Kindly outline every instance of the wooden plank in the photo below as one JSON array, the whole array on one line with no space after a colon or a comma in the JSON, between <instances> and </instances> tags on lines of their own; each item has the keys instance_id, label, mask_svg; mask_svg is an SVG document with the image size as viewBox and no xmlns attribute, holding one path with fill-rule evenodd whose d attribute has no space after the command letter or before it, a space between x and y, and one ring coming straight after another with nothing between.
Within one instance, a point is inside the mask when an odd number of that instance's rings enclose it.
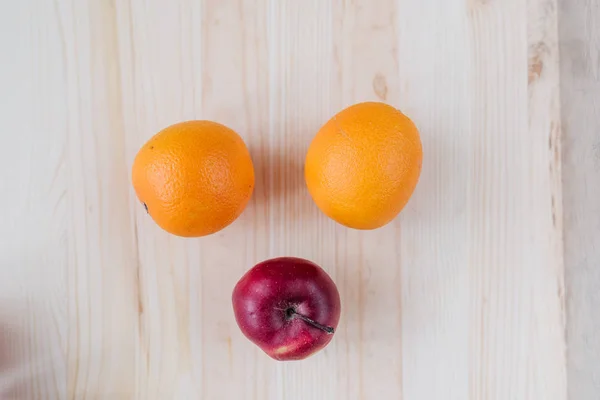
<instances>
[{"instance_id":1,"label":"wooden plank","mask_svg":"<svg viewBox=\"0 0 600 400\"><path fill-rule=\"evenodd\" d=\"M63 25L66 89L69 98L65 108L68 114L66 160L69 182L68 270L67 274L69 330L67 349L68 376L67 383L69 398L101 397L120 396L130 390L135 370L135 317L137 309L132 285L135 281L136 256L134 230L127 192L129 187L129 171L126 156L118 57L118 41L114 7L108 2L74 2L54 3Z\"/></svg>"},{"instance_id":2,"label":"wooden plank","mask_svg":"<svg viewBox=\"0 0 600 400\"><path fill-rule=\"evenodd\" d=\"M332 73L331 42L332 2L309 0L304 2L282 1L271 1L268 8L269 54L269 144L267 152L269 156L268 178L272 186L267 201L272 214L269 223L269 256L296 256L311 259L324 267L336 282L340 267L335 258L335 240L333 223L322 218L309 196L304 181L303 165L307 148L313 136L328 117L330 96L329 85ZM313 357L301 363L280 363L276 365L277 379L276 390L270 394L269 399L335 398L339 396L351 399L357 394L350 394L344 378L352 379L356 377L351 369L353 360L346 352L345 329L338 328L332 343L322 352L321 357ZM349 310L343 303L341 319L345 318ZM342 299L345 295L343 285L340 289Z\"/></svg>"},{"instance_id":3,"label":"wooden plank","mask_svg":"<svg viewBox=\"0 0 600 400\"><path fill-rule=\"evenodd\" d=\"M563 168L565 261L567 298L567 331L569 399L586 400L597 399L600 388L600 309L600 61L600 4L592 0L561 0L560 6L561 95L564 138Z\"/></svg>"},{"instance_id":4,"label":"wooden plank","mask_svg":"<svg viewBox=\"0 0 600 400\"><path fill-rule=\"evenodd\" d=\"M3 344L3 353L13 355L7 365L14 370L7 375L9 388L1 387L2 398L80 398L90 391L104 396L117 394L124 383L128 384L134 365L132 319L128 318L131 290L128 280L132 277L130 266L134 258L127 194L128 182L124 152L118 82L112 72L116 66L114 56L115 34L111 8L107 2L54 2L24 1L9 6L11 11L2 13L11 32L6 38L6 47L15 55L3 66L11 68L2 102L7 105L2 131L7 142L15 145L12 150L7 146L5 171L11 171L12 181L2 181L7 185L3 193L12 193L4 207L13 222L2 223L8 230L2 232L3 252L2 291L6 296L1 309L10 315L1 319L9 327L2 330L8 341ZM16 102L9 93L16 93Z\"/></svg>"},{"instance_id":5,"label":"wooden plank","mask_svg":"<svg viewBox=\"0 0 600 400\"><path fill-rule=\"evenodd\" d=\"M140 333L137 384L134 392L138 399L193 398L227 399L243 397L266 398L277 381L272 375L273 366L241 335L233 318L230 296L234 284L248 267L267 256L269 210L264 175L268 173L263 161L257 164L257 187L253 202L244 215L229 228L211 237L190 240L173 237L161 231L145 213L141 206L135 205L139 255ZM166 6L163 1L140 1L118 3L122 17L119 21L124 33L121 49L128 158L131 163L140 145L158 130L175 122L188 119L211 119L229 126L241 134L249 146L255 159L260 159L268 141L267 63L266 48L266 8L264 2L213 2L175 1Z\"/></svg>"},{"instance_id":6,"label":"wooden plank","mask_svg":"<svg viewBox=\"0 0 600 400\"><path fill-rule=\"evenodd\" d=\"M556 20L550 2L530 1L528 6L519 1L471 1L462 10L456 2L440 2L433 7L423 2L400 2L400 53L401 75L406 81L400 107L414 117L423 132L426 159L423 178L408 211L401 220L403 282L404 394L408 397L497 399L514 398L564 398L565 390L561 300L562 268L560 253L560 225L553 225L552 198L561 192L556 173L559 161L548 148L549 137L557 134L549 128L557 117L555 110L545 103L557 100L556 42L544 42L549 49L547 75L528 87L528 45L543 33L537 18L549 19L550 27ZM432 29L440 33L431 36Z\"/></svg>"},{"instance_id":7,"label":"wooden plank","mask_svg":"<svg viewBox=\"0 0 600 400\"><path fill-rule=\"evenodd\" d=\"M65 90L65 58L56 54L63 54L65 43L61 36L61 24L53 4L29 1L10 4L10 12L0 12L0 23L7 28L8 33L0 38L0 46L3 56L0 66L0 137L5 145L0 147L1 188L0 243L0 397L9 399L42 397L52 399L65 395L67 371L65 359L68 333L67 298L68 289L65 283L68 267L68 197L69 181L66 158L69 118L66 108L67 96ZM33 13L34 7L38 7L39 13Z\"/></svg>"},{"instance_id":8,"label":"wooden plank","mask_svg":"<svg viewBox=\"0 0 600 400\"><path fill-rule=\"evenodd\" d=\"M471 370L479 354L468 346L481 335L480 327L471 322L475 316L471 308L479 303L477 289L470 276L479 272L471 267L471 240L469 229L472 218L486 213L472 208L477 187L473 182L473 164L474 141L478 135L493 137L493 133L472 129L476 94L475 85L480 85L483 72L474 73L475 56L479 50L474 48L473 40L482 34L479 26L472 27L471 6L465 2L436 1L434 5L423 2L400 1L398 17L400 83L397 98L399 108L412 117L422 133L424 160L421 182L397 225L399 230L402 302L403 376L404 398L439 398L452 399L481 398L479 394L471 395L469 382L481 379L477 369ZM481 260L481 272L492 267ZM485 59L478 66L486 69L489 60ZM489 109L497 110L500 98ZM489 172L495 171L496 165L488 167ZM498 378L503 377L503 371L498 371ZM497 35L506 34L498 29Z\"/></svg>"},{"instance_id":9,"label":"wooden plank","mask_svg":"<svg viewBox=\"0 0 600 400\"><path fill-rule=\"evenodd\" d=\"M344 384L346 398L355 399L382 398L399 398L403 392L404 339L402 329L402 275L400 231L397 222L375 231L355 231L336 225L335 236L336 276L341 285L344 305L344 354L351 367L340 384ZM333 10L333 70L329 98L329 118L343 108L360 101L385 101L393 104L398 101L400 75L398 65L398 27L399 5L397 1L381 1L374 8L369 1L336 1Z\"/></svg>"}]
</instances>

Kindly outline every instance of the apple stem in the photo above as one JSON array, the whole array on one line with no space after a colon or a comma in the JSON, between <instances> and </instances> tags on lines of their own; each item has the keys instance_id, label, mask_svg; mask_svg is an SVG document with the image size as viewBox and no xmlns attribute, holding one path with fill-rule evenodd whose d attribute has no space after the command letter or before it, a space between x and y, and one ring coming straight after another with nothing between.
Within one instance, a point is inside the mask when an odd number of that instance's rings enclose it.
<instances>
[{"instance_id":1,"label":"apple stem","mask_svg":"<svg viewBox=\"0 0 600 400\"><path fill-rule=\"evenodd\" d=\"M293 309L289 309L288 312L291 315L293 315L303 321L312 326L325 332L329 334L333 334L334 332L335 331L333 327L326 326L319 323L297 312Z\"/></svg>"}]
</instances>

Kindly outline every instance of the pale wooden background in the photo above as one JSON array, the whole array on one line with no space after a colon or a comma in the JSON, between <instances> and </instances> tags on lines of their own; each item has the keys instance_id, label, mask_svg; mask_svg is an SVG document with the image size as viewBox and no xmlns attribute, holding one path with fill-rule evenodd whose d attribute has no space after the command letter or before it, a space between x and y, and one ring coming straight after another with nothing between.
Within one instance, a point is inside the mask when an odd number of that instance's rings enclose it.
<instances>
[{"instance_id":1,"label":"pale wooden background","mask_svg":"<svg viewBox=\"0 0 600 400\"><path fill-rule=\"evenodd\" d=\"M596 400L600 398L600 2L596 0L560 0L560 17L561 87L564 146L563 190L564 194L564 237L568 317L567 332L568 358L568 380L569 398L575 400Z\"/></svg>"},{"instance_id":2,"label":"pale wooden background","mask_svg":"<svg viewBox=\"0 0 600 400\"><path fill-rule=\"evenodd\" d=\"M238 0L23 0L1 3L0 126L1 210L0 239L0 392L5 399L316 399L565 400L566 374L557 6L555 0ZM343 107L364 100L385 100L409 114L421 129L425 155L421 184L400 218L383 229L367 233L344 229L319 214L303 184L302 163L309 141L321 124ZM153 223L136 200L129 181L130 165L139 146L156 131L174 122L193 118L213 119L236 129L249 144L257 171L256 192L248 209L234 225L211 237L188 240L166 235ZM333 342L321 353L303 362L279 363L271 360L242 336L233 319L229 295L236 280L254 263L279 254L305 257L320 263L338 283L343 303L342 320Z\"/></svg>"}]
</instances>

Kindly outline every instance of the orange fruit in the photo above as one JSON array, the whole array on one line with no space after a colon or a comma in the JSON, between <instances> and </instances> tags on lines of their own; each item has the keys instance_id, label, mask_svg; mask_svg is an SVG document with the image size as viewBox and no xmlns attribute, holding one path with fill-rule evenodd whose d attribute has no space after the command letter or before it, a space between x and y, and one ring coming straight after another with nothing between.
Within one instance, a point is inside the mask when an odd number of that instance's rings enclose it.
<instances>
[{"instance_id":1,"label":"orange fruit","mask_svg":"<svg viewBox=\"0 0 600 400\"><path fill-rule=\"evenodd\" d=\"M422 146L418 130L412 121L398 110L384 103L366 102L353 105L338 113L319 130L309 147L305 163L305 178L308 189L317 206L328 216L343 225L357 229L374 229L382 226L394 219L407 203L417 184L420 174L422 162Z\"/></svg>"},{"instance_id":2,"label":"orange fruit","mask_svg":"<svg viewBox=\"0 0 600 400\"><path fill-rule=\"evenodd\" d=\"M156 134L139 151L132 166L132 182L138 198L145 206L149 214L159 226L168 232L179 236L192 237L202 236L214 233L229 225L243 212L252 194L255 180L253 164L248 150L242 139L237 133L223 125L209 121L186 121L168 127Z\"/></svg>"}]
</instances>

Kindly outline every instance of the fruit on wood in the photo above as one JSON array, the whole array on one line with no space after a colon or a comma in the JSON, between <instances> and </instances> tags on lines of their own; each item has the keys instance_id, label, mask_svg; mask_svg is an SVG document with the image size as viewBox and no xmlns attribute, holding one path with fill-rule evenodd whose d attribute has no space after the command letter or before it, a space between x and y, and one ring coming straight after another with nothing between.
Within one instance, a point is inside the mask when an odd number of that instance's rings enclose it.
<instances>
[{"instance_id":1,"label":"fruit on wood","mask_svg":"<svg viewBox=\"0 0 600 400\"><path fill-rule=\"evenodd\" d=\"M394 219L407 203L417 184L420 174L422 162L422 146L417 128L409 118L398 110L384 103L367 102L354 105L338 113L319 130L309 147L305 163L305 178L308 189L317 206L328 216L343 225L357 229L373 229L381 227Z\"/></svg>"},{"instance_id":2,"label":"fruit on wood","mask_svg":"<svg viewBox=\"0 0 600 400\"><path fill-rule=\"evenodd\" d=\"M232 297L233 308L236 320L243 334L271 357L278 360L298 360L306 358L326 346L331 340L340 317L341 306L339 294L335 284L322 268L307 260L297 258L283 257L265 261L255 266L246 273L235 286Z\"/></svg>"},{"instance_id":3,"label":"fruit on wood","mask_svg":"<svg viewBox=\"0 0 600 400\"><path fill-rule=\"evenodd\" d=\"M252 194L255 180L253 164L248 149L240 136L232 130L218 123L209 121L186 121L168 127L156 134L139 151L132 166L132 182L138 198L144 205L148 213L160 227L173 234L185 237L196 237L214 233L229 225L242 213Z\"/></svg>"}]
</instances>

